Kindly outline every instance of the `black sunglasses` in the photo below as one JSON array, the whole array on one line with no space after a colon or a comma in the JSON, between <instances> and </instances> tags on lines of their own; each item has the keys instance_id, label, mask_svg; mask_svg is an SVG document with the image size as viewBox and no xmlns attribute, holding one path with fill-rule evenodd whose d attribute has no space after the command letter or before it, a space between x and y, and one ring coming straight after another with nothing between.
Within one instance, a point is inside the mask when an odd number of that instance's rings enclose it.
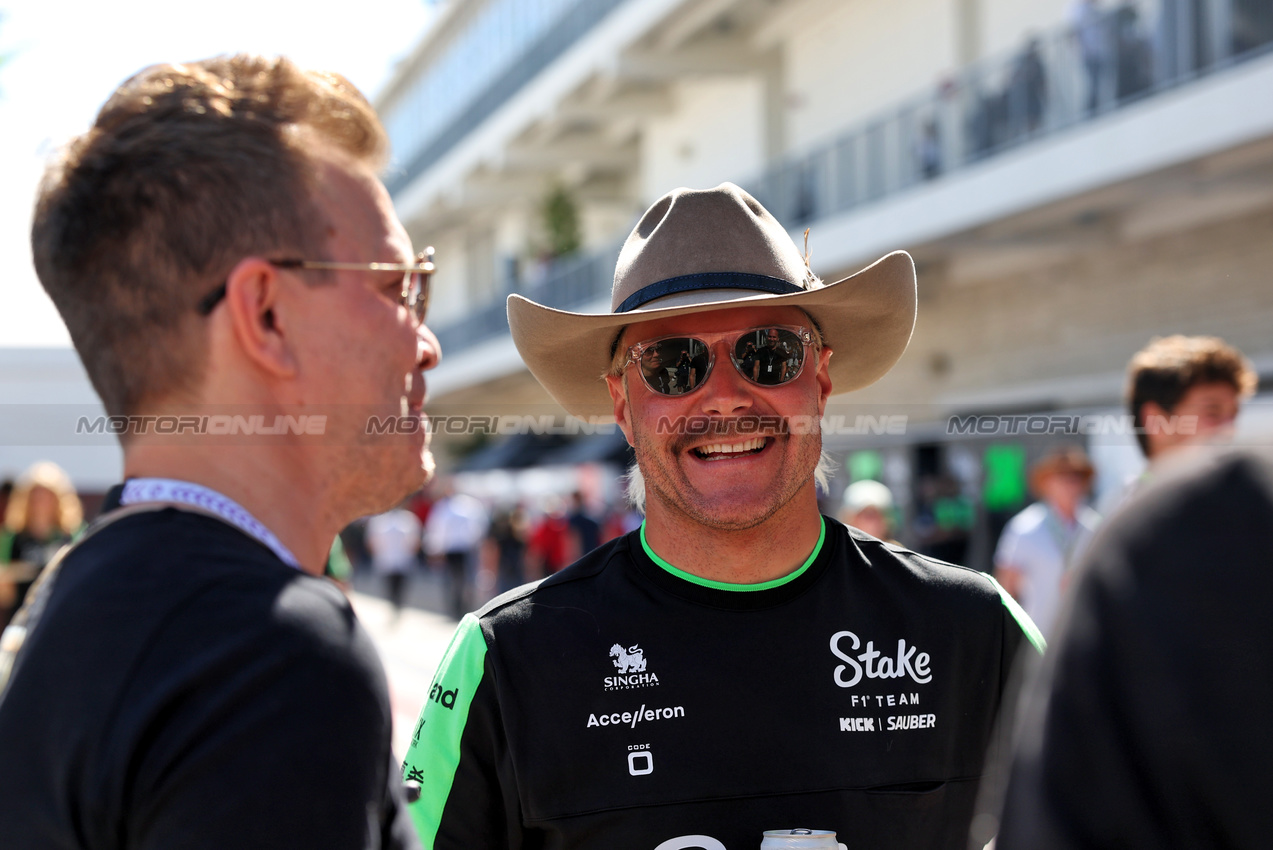
<instances>
[{"instance_id":1,"label":"black sunglasses","mask_svg":"<svg viewBox=\"0 0 1273 850\"><path fill-rule=\"evenodd\" d=\"M289 259L267 260L270 264L278 268L307 270L311 269L330 270L371 271L375 272L400 271L404 273L399 303L409 310L418 324L423 324L428 306L430 290L430 278L435 269L433 258L433 248L429 247L419 254L416 263L359 263ZM225 296L227 283L223 282L220 286L202 298L196 305L197 312L203 316L209 315Z\"/></svg>"},{"instance_id":2,"label":"black sunglasses","mask_svg":"<svg viewBox=\"0 0 1273 850\"><path fill-rule=\"evenodd\" d=\"M697 390L706 381L714 364L713 343L723 339L730 342L730 360L737 371L750 382L765 387L779 386L795 380L802 372L807 347L816 342L809 328L797 326L764 326L740 332L735 331L697 336L673 335L638 342L628 347L621 371L636 363L645 384L653 393L665 396L676 396Z\"/></svg>"}]
</instances>

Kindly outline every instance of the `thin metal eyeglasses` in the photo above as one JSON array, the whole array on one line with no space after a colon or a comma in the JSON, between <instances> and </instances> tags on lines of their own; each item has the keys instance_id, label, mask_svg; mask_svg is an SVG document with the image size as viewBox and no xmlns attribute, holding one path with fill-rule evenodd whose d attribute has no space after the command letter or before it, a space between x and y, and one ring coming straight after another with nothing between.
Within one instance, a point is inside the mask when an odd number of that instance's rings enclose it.
<instances>
[{"instance_id":1,"label":"thin metal eyeglasses","mask_svg":"<svg viewBox=\"0 0 1273 850\"><path fill-rule=\"evenodd\" d=\"M652 392L665 396L676 396L694 391L704 384L711 372L715 358L713 344L720 340L730 341L730 360L737 372L750 382L765 387L779 386L795 380L802 372L807 347L817 343L809 327L770 325L745 330L701 335L672 335L641 341L628 347L620 372L637 363L643 382Z\"/></svg>"},{"instance_id":2,"label":"thin metal eyeglasses","mask_svg":"<svg viewBox=\"0 0 1273 850\"><path fill-rule=\"evenodd\" d=\"M338 270L384 272L389 271L404 272L399 303L408 309L418 324L423 324L428 306L430 291L430 278L435 269L433 258L434 249L430 246L419 254L416 263L362 263L327 261L313 261L289 258L266 261L278 268L308 270ZM202 316L208 316L226 295L227 282L220 285L197 303L196 310Z\"/></svg>"}]
</instances>

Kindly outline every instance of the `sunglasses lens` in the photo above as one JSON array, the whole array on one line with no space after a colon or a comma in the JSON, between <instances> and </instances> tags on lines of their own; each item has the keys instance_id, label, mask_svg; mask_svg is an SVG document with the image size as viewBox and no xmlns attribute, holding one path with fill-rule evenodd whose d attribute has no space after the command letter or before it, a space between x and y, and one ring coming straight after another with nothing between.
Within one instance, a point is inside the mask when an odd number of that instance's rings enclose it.
<instances>
[{"instance_id":1,"label":"sunglasses lens","mask_svg":"<svg viewBox=\"0 0 1273 850\"><path fill-rule=\"evenodd\" d=\"M710 360L707 346L702 341L689 337L673 337L657 341L643 350L640 359L640 366L646 385L655 392L664 395L679 395L696 389L705 380Z\"/></svg>"},{"instance_id":2,"label":"sunglasses lens","mask_svg":"<svg viewBox=\"0 0 1273 850\"><path fill-rule=\"evenodd\" d=\"M745 334L739 338L734 347L733 356L734 361L745 376L759 384L768 386L779 385L794 379L800 373L805 349L800 337L793 331L782 328L760 328Z\"/></svg>"}]
</instances>

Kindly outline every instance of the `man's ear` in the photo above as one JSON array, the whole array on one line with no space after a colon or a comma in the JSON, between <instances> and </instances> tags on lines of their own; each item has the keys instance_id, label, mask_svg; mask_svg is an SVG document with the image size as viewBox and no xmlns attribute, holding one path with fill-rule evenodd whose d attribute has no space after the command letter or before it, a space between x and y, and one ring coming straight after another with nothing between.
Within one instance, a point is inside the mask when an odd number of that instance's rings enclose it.
<instances>
[{"instance_id":1,"label":"man's ear","mask_svg":"<svg viewBox=\"0 0 1273 850\"><path fill-rule=\"evenodd\" d=\"M827 402L832 391L832 384L829 374L829 361L833 353L829 347L823 347L819 353L816 380L819 390L819 400L818 405L819 419L823 416Z\"/></svg>"},{"instance_id":2,"label":"man's ear","mask_svg":"<svg viewBox=\"0 0 1273 850\"><path fill-rule=\"evenodd\" d=\"M614 416L629 445L635 446L627 411L628 411L627 394L623 376L607 376L605 378L608 390L614 406Z\"/></svg>"},{"instance_id":3,"label":"man's ear","mask_svg":"<svg viewBox=\"0 0 1273 850\"><path fill-rule=\"evenodd\" d=\"M1170 412L1154 401L1145 401L1140 408L1139 426L1145 429L1145 438L1148 445L1148 453L1151 457L1159 447L1157 438L1160 433L1163 425L1169 420Z\"/></svg>"},{"instance_id":4,"label":"man's ear","mask_svg":"<svg viewBox=\"0 0 1273 850\"><path fill-rule=\"evenodd\" d=\"M297 365L280 312L281 279L277 269L262 258L250 257L242 260L231 270L226 283L226 305L234 336L244 355L264 371L276 377L289 378L295 376Z\"/></svg>"}]
</instances>

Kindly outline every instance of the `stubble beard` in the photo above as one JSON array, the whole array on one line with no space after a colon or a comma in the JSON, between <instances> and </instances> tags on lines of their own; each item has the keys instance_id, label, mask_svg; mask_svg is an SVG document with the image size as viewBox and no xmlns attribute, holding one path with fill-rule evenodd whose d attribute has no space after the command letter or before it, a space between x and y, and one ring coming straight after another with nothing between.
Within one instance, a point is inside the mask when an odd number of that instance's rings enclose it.
<instances>
[{"instance_id":1,"label":"stubble beard","mask_svg":"<svg viewBox=\"0 0 1273 850\"><path fill-rule=\"evenodd\" d=\"M707 499L701 499L680 465L680 461L694 437L680 434L663 444L643 430L634 430L636 461L645 483L647 507L651 499L655 499L666 509L683 515L695 523L711 529L739 531L757 527L769 520L792 501L812 480L821 455L821 438L820 429L805 435L771 435L775 442L764 451L783 451L792 440L799 441L792 465L774 480L755 482L755 489L766 489L771 497L756 506L755 512L747 515L730 514L728 510L712 510ZM737 432L731 427L719 433L725 437Z\"/></svg>"}]
</instances>

